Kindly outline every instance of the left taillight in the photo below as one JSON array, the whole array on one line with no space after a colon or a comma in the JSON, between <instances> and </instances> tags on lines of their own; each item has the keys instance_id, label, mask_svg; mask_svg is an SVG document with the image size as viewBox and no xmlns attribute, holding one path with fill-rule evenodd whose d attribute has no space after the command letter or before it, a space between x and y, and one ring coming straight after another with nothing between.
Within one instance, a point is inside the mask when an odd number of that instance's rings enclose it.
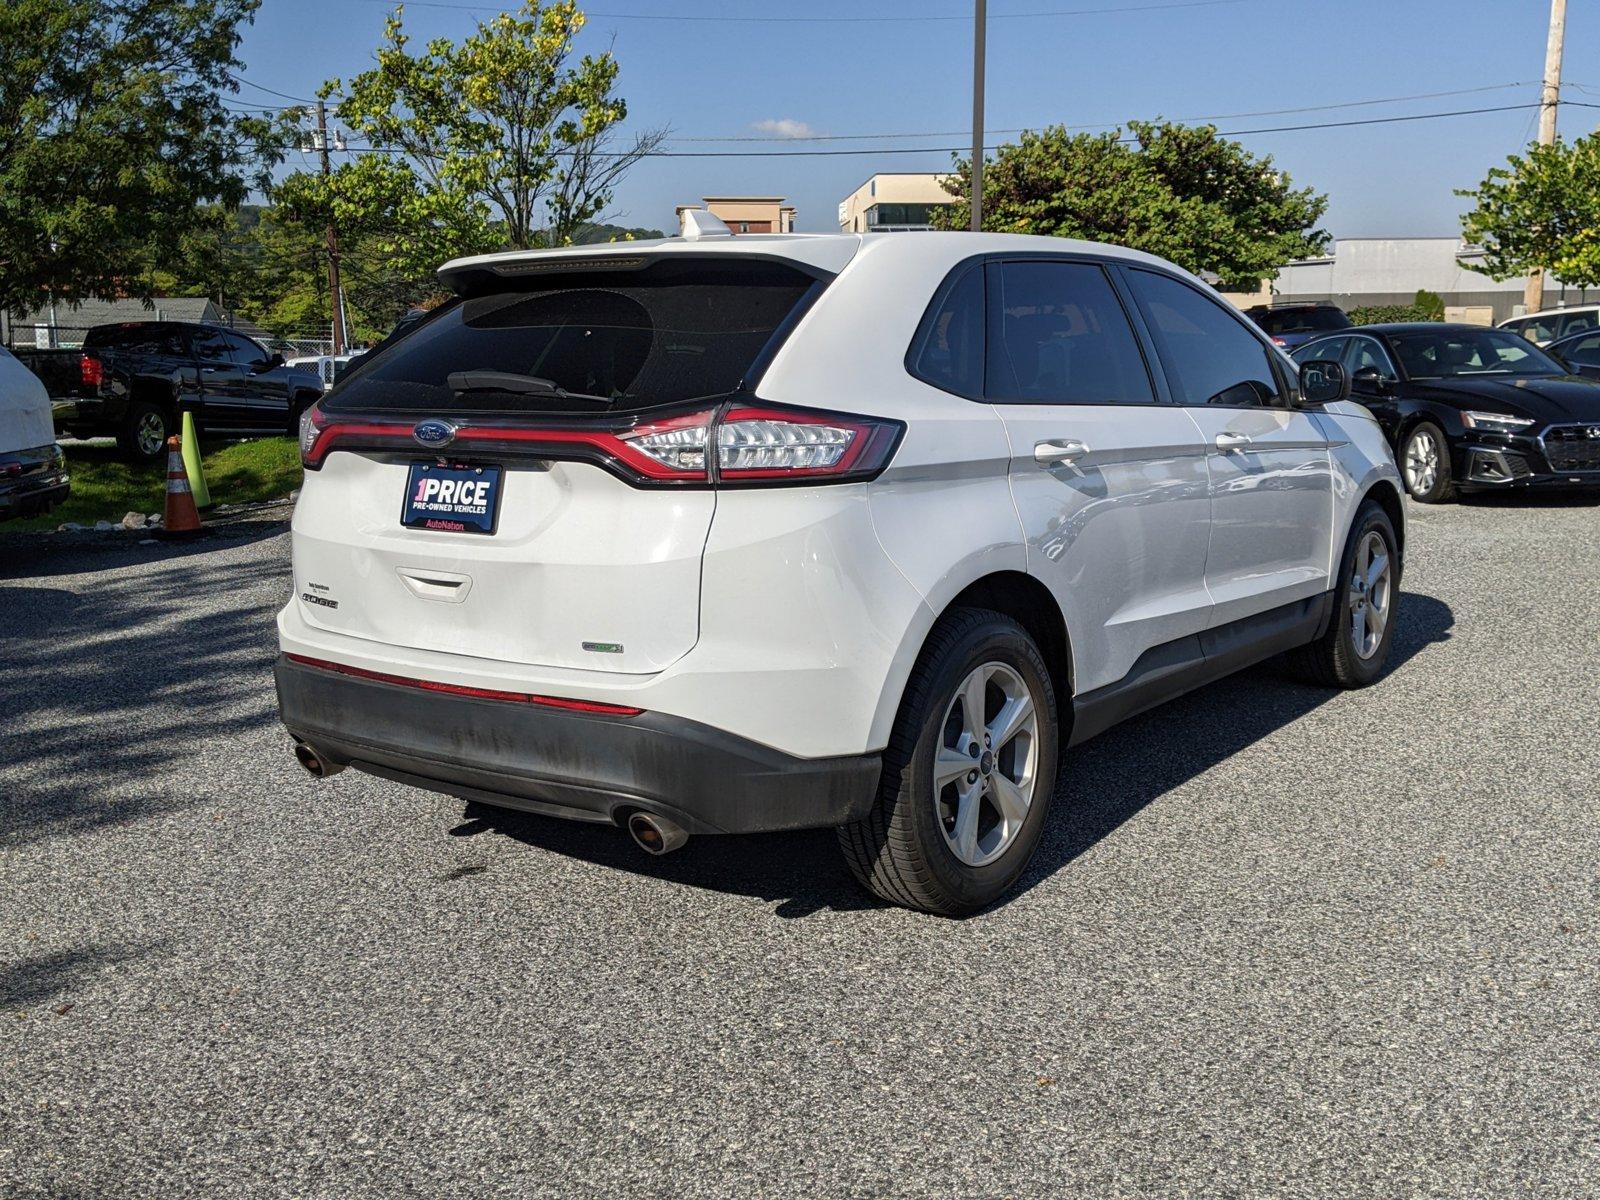
<instances>
[{"instance_id":1,"label":"left taillight","mask_svg":"<svg viewBox=\"0 0 1600 1200\"><path fill-rule=\"evenodd\" d=\"M84 354L79 357L80 376L81 384L86 387L100 387L104 381L104 366L101 360L91 355Z\"/></svg>"},{"instance_id":2,"label":"left taillight","mask_svg":"<svg viewBox=\"0 0 1600 1200\"><path fill-rule=\"evenodd\" d=\"M320 465L321 455L316 453L318 437L328 422L321 412L319 403L312 403L300 415L298 435L299 449L303 467L314 468Z\"/></svg>"}]
</instances>

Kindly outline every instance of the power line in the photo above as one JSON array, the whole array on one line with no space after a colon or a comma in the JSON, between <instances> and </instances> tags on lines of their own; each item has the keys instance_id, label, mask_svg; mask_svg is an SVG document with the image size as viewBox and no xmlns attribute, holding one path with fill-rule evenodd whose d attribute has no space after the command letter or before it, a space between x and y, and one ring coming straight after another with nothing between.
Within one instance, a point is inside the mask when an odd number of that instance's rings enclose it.
<instances>
[{"instance_id":1,"label":"power line","mask_svg":"<svg viewBox=\"0 0 1600 1200\"><path fill-rule=\"evenodd\" d=\"M970 14L923 14L824 16L732 16L705 14L663 14L628 12L586 11L585 17L614 20L633 20L678 23L687 22L765 24L838 24L964 22L972 20ZM989 20L1020 20L1218 7L1262 2L1258 0L1164 0L1164 2L1132 5L989 14ZM502 11L504 5L453 3L448 0L404 0L405 6L467 11ZM393 7L399 0L365 0Z\"/></svg>"},{"instance_id":2,"label":"power line","mask_svg":"<svg viewBox=\"0 0 1600 1200\"><path fill-rule=\"evenodd\" d=\"M1189 123L1306 113L1477 94L1534 86L1534 82L1521 82L1383 98L1358 100L1300 107L1172 118L1178 122ZM866 134L781 136L777 135L750 135L707 137L678 137L673 140L679 143L801 142L822 142L905 138L962 136L968 130ZM1072 125L1071 130L1078 131L1118 128L1126 122L1113 122L1097 125ZM987 134L1017 134L1030 131L1033 127L985 130Z\"/></svg>"},{"instance_id":3,"label":"power line","mask_svg":"<svg viewBox=\"0 0 1600 1200\"><path fill-rule=\"evenodd\" d=\"M225 73L229 79L238 84L254 88L259 91L285 99L306 104L315 104L314 99L297 96L273 89L246 79L242 76L230 73Z\"/></svg>"}]
</instances>

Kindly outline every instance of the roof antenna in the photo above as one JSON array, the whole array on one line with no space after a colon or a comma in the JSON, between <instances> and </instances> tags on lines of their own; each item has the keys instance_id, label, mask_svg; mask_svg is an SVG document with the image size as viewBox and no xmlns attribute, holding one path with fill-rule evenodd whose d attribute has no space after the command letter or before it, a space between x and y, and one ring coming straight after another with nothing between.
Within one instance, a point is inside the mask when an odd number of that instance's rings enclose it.
<instances>
[{"instance_id":1,"label":"roof antenna","mask_svg":"<svg viewBox=\"0 0 1600 1200\"><path fill-rule=\"evenodd\" d=\"M680 221L680 236L686 240L699 240L704 238L733 236L733 231L727 224L709 212L696 206L685 206L679 209Z\"/></svg>"}]
</instances>

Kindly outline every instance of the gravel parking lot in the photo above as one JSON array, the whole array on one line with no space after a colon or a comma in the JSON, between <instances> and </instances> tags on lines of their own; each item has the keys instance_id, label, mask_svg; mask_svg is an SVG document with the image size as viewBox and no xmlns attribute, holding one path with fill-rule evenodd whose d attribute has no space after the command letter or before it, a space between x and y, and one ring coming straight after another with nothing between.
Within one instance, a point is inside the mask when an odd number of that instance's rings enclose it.
<instances>
[{"instance_id":1,"label":"gravel parking lot","mask_svg":"<svg viewBox=\"0 0 1600 1200\"><path fill-rule=\"evenodd\" d=\"M9 1196L722 1195L825 1196L1591 1196L1600 1191L1600 508L1588 500L1413 509L1406 595L1392 672L1372 690L1331 696L1261 668L1140 718L1074 754L1036 865L1009 904L959 924L874 905L854 889L827 833L700 841L663 860L646 859L617 832L489 812L350 772L317 786L294 766L274 717L272 615L288 594L284 527L260 521L183 548L105 539L0 539L0 1193Z\"/></svg>"}]
</instances>

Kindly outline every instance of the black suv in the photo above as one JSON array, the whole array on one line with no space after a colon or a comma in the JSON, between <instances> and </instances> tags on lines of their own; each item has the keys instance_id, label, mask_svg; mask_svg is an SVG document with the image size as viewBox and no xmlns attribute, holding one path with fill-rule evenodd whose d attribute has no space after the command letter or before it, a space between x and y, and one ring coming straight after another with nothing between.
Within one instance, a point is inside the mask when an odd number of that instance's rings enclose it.
<instances>
[{"instance_id":1,"label":"black suv","mask_svg":"<svg viewBox=\"0 0 1600 1200\"><path fill-rule=\"evenodd\" d=\"M234 330L205 324L173 322L136 322L99 326L89 330L80 350L18 351L18 355L47 386L57 431L74 437L115 436L126 453L139 460L158 460L184 406L193 409L200 424L208 433L297 434L300 413L323 394L319 377L308 371L285 367L283 358Z\"/></svg>"},{"instance_id":2,"label":"black suv","mask_svg":"<svg viewBox=\"0 0 1600 1200\"><path fill-rule=\"evenodd\" d=\"M1246 315L1260 327L1279 347L1290 350L1317 337L1351 327L1352 323L1346 314L1336 306L1328 303L1305 303L1307 304L1259 305L1246 310Z\"/></svg>"}]
</instances>

